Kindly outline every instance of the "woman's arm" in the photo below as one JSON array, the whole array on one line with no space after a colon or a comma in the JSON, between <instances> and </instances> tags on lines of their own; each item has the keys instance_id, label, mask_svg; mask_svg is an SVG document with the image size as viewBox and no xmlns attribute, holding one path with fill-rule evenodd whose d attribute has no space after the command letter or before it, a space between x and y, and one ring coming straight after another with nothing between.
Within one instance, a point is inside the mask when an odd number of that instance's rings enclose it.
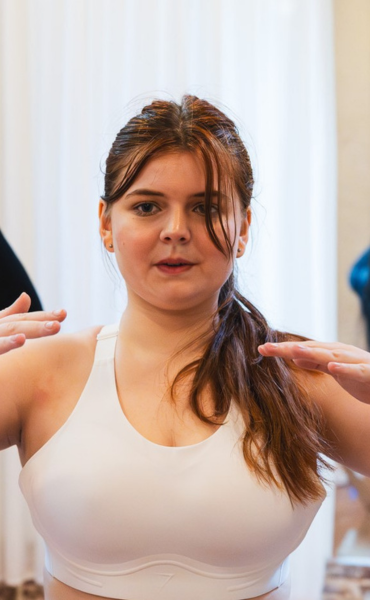
<instances>
[{"instance_id":1,"label":"woman's arm","mask_svg":"<svg viewBox=\"0 0 370 600\"><path fill-rule=\"evenodd\" d=\"M21 349L27 338L38 338L55 334L60 330L60 322L64 320L66 314L64 310L57 313L40 312L28 313L30 299L27 294L23 294L8 308L0 311L0 364L0 450L15 444L19 445L20 441L24 414L30 401L34 398L40 379L40 375L48 371L48 361L51 354L47 347L40 353L38 344L27 345Z\"/></svg>"},{"instance_id":2,"label":"woman's arm","mask_svg":"<svg viewBox=\"0 0 370 600\"><path fill-rule=\"evenodd\" d=\"M306 342L285 342L277 344L267 344L260 347L260 353L267 357L280 357L292 361L303 370L297 372L301 384L307 390L312 401L319 405L323 413L325 426L324 436L329 444L331 458L364 475L370 476L370 356L367 352L342 344L327 344L310 341ZM312 370L324 373L320 376L314 376Z\"/></svg>"},{"instance_id":3,"label":"woman's arm","mask_svg":"<svg viewBox=\"0 0 370 600\"><path fill-rule=\"evenodd\" d=\"M53 335L60 330L60 323L66 318L66 312L63 310L52 312L43 311L28 313L32 299L24 292L10 307L0 311L0 355L23 345L27 338L34 338Z\"/></svg>"},{"instance_id":4,"label":"woman's arm","mask_svg":"<svg viewBox=\"0 0 370 600\"><path fill-rule=\"evenodd\" d=\"M328 454L336 461L370 478L370 405L358 400L348 393L336 382L334 378L324 374L320 376L307 372L303 372L302 380L313 402L321 408L324 418L324 436L328 442L330 450Z\"/></svg>"}]
</instances>

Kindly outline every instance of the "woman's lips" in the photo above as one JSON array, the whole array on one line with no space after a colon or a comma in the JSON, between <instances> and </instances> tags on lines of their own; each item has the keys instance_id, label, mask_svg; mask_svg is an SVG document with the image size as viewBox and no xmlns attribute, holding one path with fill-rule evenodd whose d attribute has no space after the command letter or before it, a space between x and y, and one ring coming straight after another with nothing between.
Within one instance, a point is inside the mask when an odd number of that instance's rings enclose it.
<instances>
[{"instance_id":1,"label":"woman's lips","mask_svg":"<svg viewBox=\"0 0 370 600\"><path fill-rule=\"evenodd\" d=\"M185 272L190 270L194 265L191 263L170 263L160 262L162 263L157 263L156 266L161 273L172 274L177 274Z\"/></svg>"}]
</instances>

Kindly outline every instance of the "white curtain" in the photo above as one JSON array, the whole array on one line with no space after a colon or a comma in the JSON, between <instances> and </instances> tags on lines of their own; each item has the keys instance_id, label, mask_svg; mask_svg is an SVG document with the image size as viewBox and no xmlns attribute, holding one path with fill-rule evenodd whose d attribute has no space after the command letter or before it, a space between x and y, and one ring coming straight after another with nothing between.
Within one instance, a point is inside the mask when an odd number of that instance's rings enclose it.
<instances>
[{"instance_id":1,"label":"white curtain","mask_svg":"<svg viewBox=\"0 0 370 600\"><path fill-rule=\"evenodd\" d=\"M178 98L187 91L217 102L236 120L252 156L256 177L253 232L250 252L239 265L240 287L263 310L274 326L328 340L336 337L336 238L336 159L332 5L330 0L126 0L0 0L0 226L31 275L46 308L67 307L69 316L63 330L75 330L92 324L116 321L124 304L124 289L105 266L97 231L97 201L102 189L103 162L117 131L133 113L154 96ZM16 482L19 469L16 453L10 448L1 457L1 576L13 585L27 576L41 577L41 554ZM325 559L331 553L332 501L328 501L306 541L294 558L293 600L319 600Z\"/></svg>"}]
</instances>

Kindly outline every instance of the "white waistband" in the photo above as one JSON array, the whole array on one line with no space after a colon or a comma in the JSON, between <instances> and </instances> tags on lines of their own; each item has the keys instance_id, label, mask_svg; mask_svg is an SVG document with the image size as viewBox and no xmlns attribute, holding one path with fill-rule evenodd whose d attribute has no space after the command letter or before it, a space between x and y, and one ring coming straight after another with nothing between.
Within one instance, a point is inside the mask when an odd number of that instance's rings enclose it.
<instances>
[{"instance_id":1,"label":"white waistband","mask_svg":"<svg viewBox=\"0 0 370 600\"><path fill-rule=\"evenodd\" d=\"M151 556L141 560L131 561L123 567L101 565L96 568L82 566L59 555L55 555L47 549L45 565L50 574L60 581L83 592L121 600L238 600L252 598L269 592L281 586L289 576L288 558L271 576L271 565L267 579L263 569L250 573L240 573L222 572L214 567L176 555L165 555Z\"/></svg>"}]
</instances>

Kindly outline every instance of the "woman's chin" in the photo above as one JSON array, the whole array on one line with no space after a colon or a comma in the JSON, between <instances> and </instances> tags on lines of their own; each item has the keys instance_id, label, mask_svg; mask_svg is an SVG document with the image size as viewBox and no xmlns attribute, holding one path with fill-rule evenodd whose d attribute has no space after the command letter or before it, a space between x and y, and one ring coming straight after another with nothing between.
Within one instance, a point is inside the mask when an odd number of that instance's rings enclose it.
<instances>
[{"instance_id":1,"label":"woman's chin","mask_svg":"<svg viewBox=\"0 0 370 600\"><path fill-rule=\"evenodd\" d=\"M189 312L209 312L209 314L213 314L217 308L218 291L210 297L209 295L204 295L197 294L189 295L170 293L168 291L161 296L152 297L147 296L129 295L129 304L132 308L137 305L137 308L145 306L146 310L162 311L174 314Z\"/></svg>"}]
</instances>

